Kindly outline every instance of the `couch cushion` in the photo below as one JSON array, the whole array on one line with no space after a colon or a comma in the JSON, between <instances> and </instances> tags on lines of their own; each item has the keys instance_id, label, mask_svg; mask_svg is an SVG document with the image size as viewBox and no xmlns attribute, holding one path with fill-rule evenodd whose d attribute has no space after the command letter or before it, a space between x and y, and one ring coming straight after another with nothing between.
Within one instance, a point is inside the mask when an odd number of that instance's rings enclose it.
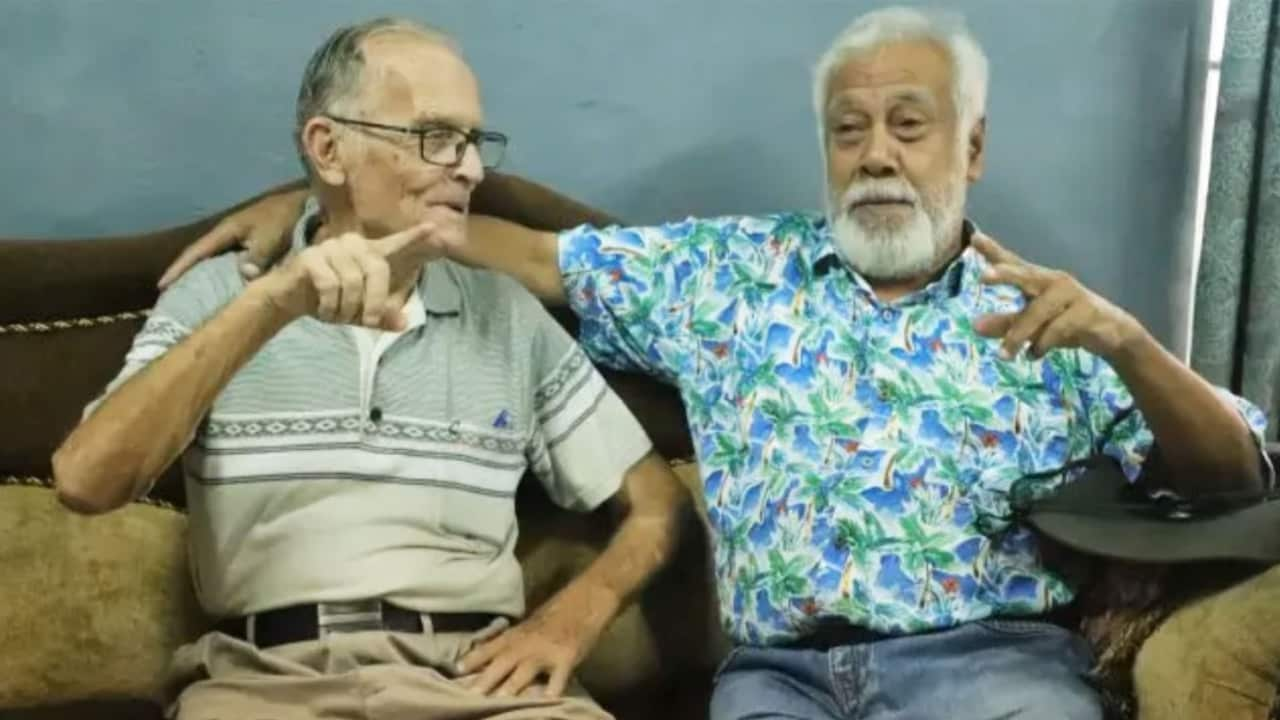
<instances>
[{"instance_id":1,"label":"couch cushion","mask_svg":"<svg viewBox=\"0 0 1280 720\"><path fill-rule=\"evenodd\" d=\"M1267 716L1277 698L1277 686L1280 682L1280 566L1218 592L1197 599L1176 611L1144 644L1134 667L1134 685L1143 718L1259 718Z\"/></svg>"},{"instance_id":2,"label":"couch cushion","mask_svg":"<svg viewBox=\"0 0 1280 720\"><path fill-rule=\"evenodd\" d=\"M0 484L0 567L5 570L0 590L0 708L63 703L96 698L160 698L169 657L178 646L197 636L208 625L195 601L188 576L185 552L186 517L172 509L137 503L102 517L83 517L65 511L48 487Z\"/></svg>"},{"instance_id":3,"label":"couch cushion","mask_svg":"<svg viewBox=\"0 0 1280 720\"><path fill-rule=\"evenodd\" d=\"M4 709L0 716L5 720L163 720L164 715L160 705L144 700L92 700L71 703L24 708Z\"/></svg>"}]
</instances>

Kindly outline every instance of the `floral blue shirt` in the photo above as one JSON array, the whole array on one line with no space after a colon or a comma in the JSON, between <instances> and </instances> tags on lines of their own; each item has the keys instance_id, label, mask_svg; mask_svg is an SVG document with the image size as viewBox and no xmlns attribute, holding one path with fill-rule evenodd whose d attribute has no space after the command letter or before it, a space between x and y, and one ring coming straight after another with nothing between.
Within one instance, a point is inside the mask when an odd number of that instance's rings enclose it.
<instances>
[{"instance_id":1,"label":"floral blue shirt","mask_svg":"<svg viewBox=\"0 0 1280 720\"><path fill-rule=\"evenodd\" d=\"M680 388L700 463L714 544L722 621L731 637L743 644L774 644L803 636L820 619L838 618L885 633L911 633L1002 614L1034 614L1065 603L1074 596L1068 581L1040 564L1034 534L1009 520L1011 485L1035 474L1035 489L1049 491L1072 477L1062 466L1101 451L1116 459L1130 478L1136 478L1154 440L1130 394L1109 364L1082 350L1058 350L1041 359L1001 360L998 342L976 335L971 323L983 313L1016 311L1025 301L1016 288L979 283L985 260L969 248L932 285L894 303L879 302L866 282L838 259L824 221L803 214L692 220L650 228L576 228L559 237L560 263L569 300L582 321L580 341L600 364L653 374ZM1266 420L1256 408L1235 400L1259 438Z\"/></svg>"}]
</instances>

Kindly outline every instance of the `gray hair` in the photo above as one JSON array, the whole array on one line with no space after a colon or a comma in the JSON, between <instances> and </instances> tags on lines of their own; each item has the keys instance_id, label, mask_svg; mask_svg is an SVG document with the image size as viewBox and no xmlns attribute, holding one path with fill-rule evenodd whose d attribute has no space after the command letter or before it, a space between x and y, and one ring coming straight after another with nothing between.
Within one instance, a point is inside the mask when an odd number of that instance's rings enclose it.
<instances>
[{"instance_id":1,"label":"gray hair","mask_svg":"<svg viewBox=\"0 0 1280 720\"><path fill-rule=\"evenodd\" d=\"M968 29L963 18L954 13L905 7L891 7L868 13L859 17L843 31L821 57L815 68L813 82L813 99L824 156L826 151L825 111L828 100L827 87L833 73L851 58L890 43L911 40L932 40L943 46L948 52L953 66L952 93L958 120L959 137L965 137L985 115L989 76L988 60L980 45Z\"/></svg>"},{"instance_id":2,"label":"gray hair","mask_svg":"<svg viewBox=\"0 0 1280 720\"><path fill-rule=\"evenodd\" d=\"M305 68L297 97L295 113L294 140L303 167L309 174L313 171L301 137L303 128L310 119L325 113L350 113L348 106L357 94L365 60L362 48L364 41L373 36L387 32L406 32L416 34L460 53L459 44L447 33L429 25L412 20L394 17L380 17L368 21L339 28L313 53Z\"/></svg>"}]
</instances>

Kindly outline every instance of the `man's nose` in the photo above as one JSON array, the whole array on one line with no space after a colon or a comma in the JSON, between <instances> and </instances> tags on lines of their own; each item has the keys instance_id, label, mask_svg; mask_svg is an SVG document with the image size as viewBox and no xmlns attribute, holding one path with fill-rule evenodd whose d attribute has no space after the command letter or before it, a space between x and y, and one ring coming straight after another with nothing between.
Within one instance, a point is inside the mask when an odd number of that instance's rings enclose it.
<instances>
[{"instance_id":1,"label":"man's nose","mask_svg":"<svg viewBox=\"0 0 1280 720\"><path fill-rule=\"evenodd\" d=\"M459 162L453 169L453 178L467 184L473 189L483 181L485 172L478 150L474 144L470 143L464 146L463 155Z\"/></svg>"},{"instance_id":2,"label":"man's nose","mask_svg":"<svg viewBox=\"0 0 1280 720\"><path fill-rule=\"evenodd\" d=\"M895 142L883 126L873 128L868 139L864 154L858 168L860 175L867 178L880 179L896 176L899 172L899 167Z\"/></svg>"}]
</instances>

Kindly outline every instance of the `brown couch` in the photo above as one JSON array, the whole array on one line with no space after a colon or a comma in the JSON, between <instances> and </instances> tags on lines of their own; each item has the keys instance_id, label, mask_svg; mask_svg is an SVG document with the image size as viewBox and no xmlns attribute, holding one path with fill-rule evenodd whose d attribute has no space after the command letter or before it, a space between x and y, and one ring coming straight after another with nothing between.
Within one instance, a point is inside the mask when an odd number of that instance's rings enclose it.
<instances>
[{"instance_id":1,"label":"brown couch","mask_svg":"<svg viewBox=\"0 0 1280 720\"><path fill-rule=\"evenodd\" d=\"M49 475L49 457L58 442L76 422L81 408L114 375L146 309L156 300L155 279L175 255L216 221L212 218L179 228L134 236L38 242L0 241L0 445L0 497L0 520L20 488L29 497ZM714 592L708 578L709 556L704 528L691 513L678 559L613 627L579 673L586 687L622 720L661 717L677 720L705 717L712 673L725 647L716 624ZM537 603L590 560L609 534L609 522L601 516L577 516L554 508L534 483L525 483L518 502L522 538L518 550L525 563L530 603ZM1177 604L1210 586L1196 570L1175 575L1200 578L1194 583L1178 581L1179 592L1168 592L1169 573L1152 582L1157 593L1118 608L1112 590L1094 592L1088 601L1095 634L1106 647L1109 684L1124 701L1129 665L1147 635ZM76 612L103 612L105 580L78 582L72 576L45 617L38 612L20 641L7 642L0 626L0 674L20 653L25 672L55 674L60 655L89 652L53 631L57 623L73 624ZM609 220L604 214L514 177L492 176L477 192L474 210L549 229ZM680 401L673 390L642 377L608 372L610 382L646 426L660 451L670 459L690 458L691 446ZM139 696L75 698L62 691L60 705L45 703L21 710L0 708L0 718L102 720L159 718L158 706ZM172 469L153 494L158 501L183 508L182 488ZM10 563L36 559L11 555L42 553L0 536L11 547ZM190 601L180 575L167 580L181 596L173 607L186 607ZM58 558L88 558L99 573L103 565L90 548ZM76 532L102 532L100 525L76 525ZM573 317L562 314L558 318L574 331ZM81 632L79 644L93 641Z\"/></svg>"}]
</instances>

